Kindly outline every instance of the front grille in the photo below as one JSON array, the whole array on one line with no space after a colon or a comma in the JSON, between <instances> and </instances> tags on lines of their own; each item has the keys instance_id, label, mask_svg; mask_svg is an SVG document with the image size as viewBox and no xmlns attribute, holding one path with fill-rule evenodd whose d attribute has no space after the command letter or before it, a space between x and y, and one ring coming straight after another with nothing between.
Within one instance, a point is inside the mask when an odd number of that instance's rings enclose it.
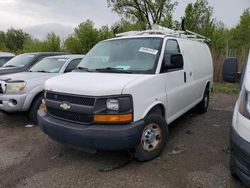
<instances>
[{"instance_id":1,"label":"front grille","mask_svg":"<svg viewBox=\"0 0 250 188\"><path fill-rule=\"evenodd\" d=\"M94 106L95 100L95 98L89 97L78 96L62 94L53 93L47 92L46 95L46 99L62 102L64 101L74 104L89 106Z\"/></svg>"},{"instance_id":2,"label":"front grille","mask_svg":"<svg viewBox=\"0 0 250 188\"><path fill-rule=\"evenodd\" d=\"M78 113L66 111L50 107L48 107L48 112L50 115L58 118L67 120L75 122L85 123L86 124L91 123L92 119L92 116L90 115Z\"/></svg>"}]
</instances>

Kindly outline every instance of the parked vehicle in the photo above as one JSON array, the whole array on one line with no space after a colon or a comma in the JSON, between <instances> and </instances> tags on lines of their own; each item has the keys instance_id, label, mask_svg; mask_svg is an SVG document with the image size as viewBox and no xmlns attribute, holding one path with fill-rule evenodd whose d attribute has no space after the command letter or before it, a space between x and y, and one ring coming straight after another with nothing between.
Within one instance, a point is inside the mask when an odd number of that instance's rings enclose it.
<instances>
[{"instance_id":1,"label":"parked vehicle","mask_svg":"<svg viewBox=\"0 0 250 188\"><path fill-rule=\"evenodd\" d=\"M1 67L8 61L14 57L15 57L15 55L11 53L4 52L0 52L0 67Z\"/></svg>"},{"instance_id":2,"label":"parked vehicle","mask_svg":"<svg viewBox=\"0 0 250 188\"><path fill-rule=\"evenodd\" d=\"M28 71L31 67L41 60L46 57L58 55L64 55L68 53L60 52L39 52L37 53L27 53L19 55L10 60L1 67L0 68L0 75L8 74L13 73Z\"/></svg>"},{"instance_id":3,"label":"parked vehicle","mask_svg":"<svg viewBox=\"0 0 250 188\"><path fill-rule=\"evenodd\" d=\"M135 158L141 161L149 160L159 156L163 150L168 139L168 125L196 105L200 112L206 112L208 108L210 91L212 86L213 71L211 54L204 37L195 40L196 35L191 38L181 32L164 29L152 30L119 34L120 37L100 42L89 52L79 65L77 71L47 80L45 84L45 98L42 107L38 112L38 123L42 131L55 140L78 149L85 149L93 151L100 150L124 150L131 149L135 151Z\"/></svg>"},{"instance_id":4,"label":"parked vehicle","mask_svg":"<svg viewBox=\"0 0 250 188\"><path fill-rule=\"evenodd\" d=\"M36 114L39 107L44 96L43 93L43 87L44 83L47 79L58 75L64 73L70 72L77 67L77 66L82 59L84 55L64 55L60 56L54 56L45 58L36 64L27 72L17 73L6 75L0 76L0 110L4 112L16 112L29 111L29 117L32 121L37 122Z\"/></svg>"},{"instance_id":5,"label":"parked vehicle","mask_svg":"<svg viewBox=\"0 0 250 188\"><path fill-rule=\"evenodd\" d=\"M234 109L233 118L232 124L230 132L230 166L231 174L238 177L247 184L250 185L250 51L249 53L248 60L242 72L241 81L241 91L238 99ZM224 69L225 69L223 77L228 79L224 81L231 82L235 82L237 79L239 74L237 72L238 68L238 64L236 59L232 60L233 59L227 59L224 64ZM232 68L226 68L230 66Z\"/></svg>"}]
</instances>

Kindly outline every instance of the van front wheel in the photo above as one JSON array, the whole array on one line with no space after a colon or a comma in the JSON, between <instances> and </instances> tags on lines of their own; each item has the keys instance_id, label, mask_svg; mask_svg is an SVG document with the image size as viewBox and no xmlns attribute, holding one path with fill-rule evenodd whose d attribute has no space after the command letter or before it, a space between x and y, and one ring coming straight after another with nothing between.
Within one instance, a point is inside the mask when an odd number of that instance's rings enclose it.
<instances>
[{"instance_id":1,"label":"van front wheel","mask_svg":"<svg viewBox=\"0 0 250 188\"><path fill-rule=\"evenodd\" d=\"M145 122L140 142L136 147L135 150L135 158L139 161L147 161L153 159L157 157L161 154L165 147L167 140L168 132L168 128L165 120L164 117L158 114L149 114L144 120Z\"/></svg>"}]
</instances>

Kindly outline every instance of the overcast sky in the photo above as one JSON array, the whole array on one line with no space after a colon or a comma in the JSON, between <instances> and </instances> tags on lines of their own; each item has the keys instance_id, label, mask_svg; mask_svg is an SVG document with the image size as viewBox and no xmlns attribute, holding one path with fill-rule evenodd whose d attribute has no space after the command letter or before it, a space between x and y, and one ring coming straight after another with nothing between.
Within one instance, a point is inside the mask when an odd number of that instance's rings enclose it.
<instances>
[{"instance_id":1,"label":"overcast sky","mask_svg":"<svg viewBox=\"0 0 250 188\"><path fill-rule=\"evenodd\" d=\"M98 27L106 24L110 25L119 20L119 17L113 12L107 6L106 0L0 0L0 30L5 30L11 27L19 28L23 28L47 23L57 23L74 27L84 20L89 19L93 20ZM239 20L240 16L246 8L250 7L250 0L208 0L210 5L214 7L214 15L217 19L222 21L227 27L232 27L236 25ZM190 2L195 2L195 0L178 0L179 4L174 14L175 19L179 20L181 16L183 16L186 5Z\"/></svg>"}]
</instances>

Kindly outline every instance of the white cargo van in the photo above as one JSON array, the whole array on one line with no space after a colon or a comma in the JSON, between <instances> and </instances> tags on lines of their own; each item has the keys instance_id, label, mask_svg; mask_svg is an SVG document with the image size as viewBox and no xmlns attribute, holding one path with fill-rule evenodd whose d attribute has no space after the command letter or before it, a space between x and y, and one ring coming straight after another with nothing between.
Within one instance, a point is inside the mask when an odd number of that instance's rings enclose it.
<instances>
[{"instance_id":1,"label":"white cargo van","mask_svg":"<svg viewBox=\"0 0 250 188\"><path fill-rule=\"evenodd\" d=\"M47 80L45 84L45 98L44 103L38 113L38 123L42 131L55 140L78 149L99 150L125 150L133 149L136 158L141 161L149 160L159 156L163 150L168 139L168 125L196 105L201 112L206 112L208 108L209 96L213 80L213 68L210 50L205 42L206 38L196 35L191 36L187 33L169 30L164 29L123 33L112 39L99 42L86 56L80 63L77 71L63 75Z\"/></svg>"}]
</instances>

